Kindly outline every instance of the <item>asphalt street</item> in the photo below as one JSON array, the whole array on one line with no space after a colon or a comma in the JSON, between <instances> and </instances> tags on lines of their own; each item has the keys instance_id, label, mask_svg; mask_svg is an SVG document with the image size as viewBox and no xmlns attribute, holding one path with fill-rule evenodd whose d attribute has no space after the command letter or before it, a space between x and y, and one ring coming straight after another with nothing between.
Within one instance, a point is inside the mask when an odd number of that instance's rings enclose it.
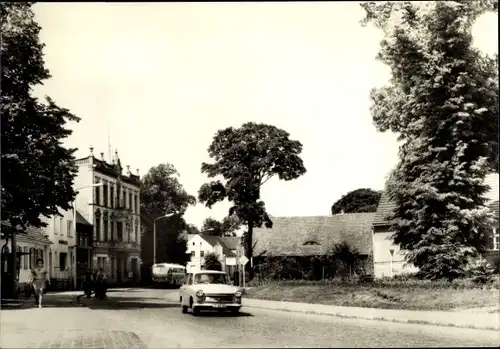
<instances>
[{"instance_id":1,"label":"asphalt street","mask_svg":"<svg viewBox=\"0 0 500 349\"><path fill-rule=\"evenodd\" d=\"M195 317L190 314L182 314L179 305L170 301L177 296L177 290L140 289L132 289L135 298L144 299L143 309L133 304L129 306L125 301L126 297L131 297L129 292L111 292L110 297L118 299L122 298L124 302L109 303L107 314L137 334L151 347L314 347L384 347L471 346L499 346L500 336L497 332L413 324L402 324L379 321L345 319L329 316L256 309L243 307L240 316L233 316L228 314L206 313L199 317Z\"/></svg>"}]
</instances>

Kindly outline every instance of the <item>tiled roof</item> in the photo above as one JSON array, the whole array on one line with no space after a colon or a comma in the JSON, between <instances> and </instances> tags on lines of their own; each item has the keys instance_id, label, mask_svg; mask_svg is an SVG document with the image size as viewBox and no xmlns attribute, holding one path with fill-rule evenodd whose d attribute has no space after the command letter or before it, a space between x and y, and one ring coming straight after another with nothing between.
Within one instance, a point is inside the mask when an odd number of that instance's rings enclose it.
<instances>
[{"instance_id":1,"label":"tiled roof","mask_svg":"<svg viewBox=\"0 0 500 349\"><path fill-rule=\"evenodd\" d=\"M295 217L272 217L273 229L261 228L256 228L253 233L254 249L254 256L265 255L273 255L304 256L325 254L337 243L346 242L363 254L370 254L372 250L372 236L371 225L375 213L351 213L329 216ZM309 241L315 242L312 244L303 245Z\"/></svg>"},{"instance_id":2,"label":"tiled roof","mask_svg":"<svg viewBox=\"0 0 500 349\"><path fill-rule=\"evenodd\" d=\"M219 239L226 245L228 249L232 250L236 250L237 249L240 242L240 238L236 237L220 237Z\"/></svg>"},{"instance_id":3,"label":"tiled roof","mask_svg":"<svg viewBox=\"0 0 500 349\"><path fill-rule=\"evenodd\" d=\"M499 184L499 173L490 173L485 178L484 183L490 186L490 190L484 195L487 200L487 205L496 213L498 218ZM391 214L395 206L394 204L390 202L389 198L385 190L382 194L374 219L373 225L382 226L388 225L387 217ZM496 201L496 207L494 206Z\"/></svg>"},{"instance_id":4,"label":"tiled roof","mask_svg":"<svg viewBox=\"0 0 500 349\"><path fill-rule=\"evenodd\" d=\"M29 226L23 231L21 231L17 234L23 235L27 238L31 240L35 240L43 244L50 244L52 243L44 233L44 231L40 228L38 228ZM1 225L5 227L10 228L12 227L11 224L5 221L1 221Z\"/></svg>"},{"instance_id":5,"label":"tiled roof","mask_svg":"<svg viewBox=\"0 0 500 349\"><path fill-rule=\"evenodd\" d=\"M91 226L93 225L87 221L80 213L77 209L76 216L76 223L79 224Z\"/></svg>"}]
</instances>

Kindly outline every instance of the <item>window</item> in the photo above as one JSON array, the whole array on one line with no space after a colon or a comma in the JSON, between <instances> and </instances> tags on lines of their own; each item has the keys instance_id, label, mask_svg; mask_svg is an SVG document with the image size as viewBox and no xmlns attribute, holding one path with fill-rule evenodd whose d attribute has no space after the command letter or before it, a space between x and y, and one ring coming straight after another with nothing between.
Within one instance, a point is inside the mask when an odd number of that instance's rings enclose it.
<instances>
[{"instance_id":1,"label":"window","mask_svg":"<svg viewBox=\"0 0 500 349\"><path fill-rule=\"evenodd\" d=\"M139 223L136 223L135 238L135 242L139 243L138 242L139 240L139 230L140 228Z\"/></svg>"},{"instance_id":2,"label":"window","mask_svg":"<svg viewBox=\"0 0 500 349\"><path fill-rule=\"evenodd\" d=\"M138 203L138 195L136 195L138 194L134 195L134 204L136 211L137 214L138 212L139 214L140 210Z\"/></svg>"},{"instance_id":3,"label":"window","mask_svg":"<svg viewBox=\"0 0 500 349\"><path fill-rule=\"evenodd\" d=\"M123 241L123 223L121 222L117 222L117 240L119 241Z\"/></svg>"},{"instance_id":4,"label":"window","mask_svg":"<svg viewBox=\"0 0 500 349\"><path fill-rule=\"evenodd\" d=\"M35 264L35 255L34 248L30 248L29 251L29 267L30 269L34 268Z\"/></svg>"},{"instance_id":5,"label":"window","mask_svg":"<svg viewBox=\"0 0 500 349\"><path fill-rule=\"evenodd\" d=\"M195 251L191 251L191 257L195 257Z\"/></svg>"},{"instance_id":6,"label":"window","mask_svg":"<svg viewBox=\"0 0 500 349\"><path fill-rule=\"evenodd\" d=\"M96 217L95 220L96 221L95 228L95 234L97 241L100 241L100 235L101 221L99 217Z\"/></svg>"},{"instance_id":7,"label":"window","mask_svg":"<svg viewBox=\"0 0 500 349\"><path fill-rule=\"evenodd\" d=\"M114 226L114 221L111 221L110 226L110 236L111 240L114 240L115 239Z\"/></svg>"},{"instance_id":8,"label":"window","mask_svg":"<svg viewBox=\"0 0 500 349\"><path fill-rule=\"evenodd\" d=\"M500 246L500 232L496 230L498 229L493 229L492 238L492 249L495 250L499 250Z\"/></svg>"},{"instance_id":9,"label":"window","mask_svg":"<svg viewBox=\"0 0 500 349\"><path fill-rule=\"evenodd\" d=\"M105 184L102 186L103 194L103 206L108 206L108 186L109 185Z\"/></svg>"},{"instance_id":10,"label":"window","mask_svg":"<svg viewBox=\"0 0 500 349\"><path fill-rule=\"evenodd\" d=\"M204 251L200 251L200 257L204 257Z\"/></svg>"},{"instance_id":11,"label":"window","mask_svg":"<svg viewBox=\"0 0 500 349\"><path fill-rule=\"evenodd\" d=\"M28 247L24 246L26 247L23 247L23 253L24 251L23 260L23 269L28 269L29 261Z\"/></svg>"},{"instance_id":12,"label":"window","mask_svg":"<svg viewBox=\"0 0 500 349\"><path fill-rule=\"evenodd\" d=\"M72 228L73 222L72 220L68 220L67 223L67 234L68 236L72 236Z\"/></svg>"},{"instance_id":13,"label":"window","mask_svg":"<svg viewBox=\"0 0 500 349\"><path fill-rule=\"evenodd\" d=\"M132 193L129 193L128 198L129 196L128 204L129 202L128 206L130 209L134 211L135 209L135 205L133 208L132 205Z\"/></svg>"},{"instance_id":14,"label":"window","mask_svg":"<svg viewBox=\"0 0 500 349\"><path fill-rule=\"evenodd\" d=\"M20 246L17 246L16 249L16 257L18 258L19 262L19 269L21 269L21 265L22 261L21 254L22 251Z\"/></svg>"},{"instance_id":15,"label":"window","mask_svg":"<svg viewBox=\"0 0 500 349\"><path fill-rule=\"evenodd\" d=\"M113 208L114 208L114 188L112 184L110 187L110 207Z\"/></svg>"},{"instance_id":16,"label":"window","mask_svg":"<svg viewBox=\"0 0 500 349\"><path fill-rule=\"evenodd\" d=\"M60 234L63 235L64 235L63 228L63 217L60 217L59 220L59 224Z\"/></svg>"},{"instance_id":17,"label":"window","mask_svg":"<svg viewBox=\"0 0 500 349\"><path fill-rule=\"evenodd\" d=\"M320 245L319 243L313 240L308 240L310 241L306 241L303 245Z\"/></svg>"},{"instance_id":18,"label":"window","mask_svg":"<svg viewBox=\"0 0 500 349\"><path fill-rule=\"evenodd\" d=\"M194 240L192 244L194 247L195 243Z\"/></svg>"},{"instance_id":19,"label":"window","mask_svg":"<svg viewBox=\"0 0 500 349\"><path fill-rule=\"evenodd\" d=\"M62 271L66 269L66 265L67 263L66 259L67 257L67 253L61 252L59 254L59 262L60 270Z\"/></svg>"},{"instance_id":20,"label":"window","mask_svg":"<svg viewBox=\"0 0 500 349\"><path fill-rule=\"evenodd\" d=\"M121 207L126 208L126 193L124 189L122 192L121 203Z\"/></svg>"},{"instance_id":21,"label":"window","mask_svg":"<svg viewBox=\"0 0 500 349\"><path fill-rule=\"evenodd\" d=\"M95 203L96 205L100 205L100 187L95 187Z\"/></svg>"},{"instance_id":22,"label":"window","mask_svg":"<svg viewBox=\"0 0 500 349\"><path fill-rule=\"evenodd\" d=\"M104 226L103 225L104 231L104 241L108 241L108 220L104 220L103 222Z\"/></svg>"}]
</instances>

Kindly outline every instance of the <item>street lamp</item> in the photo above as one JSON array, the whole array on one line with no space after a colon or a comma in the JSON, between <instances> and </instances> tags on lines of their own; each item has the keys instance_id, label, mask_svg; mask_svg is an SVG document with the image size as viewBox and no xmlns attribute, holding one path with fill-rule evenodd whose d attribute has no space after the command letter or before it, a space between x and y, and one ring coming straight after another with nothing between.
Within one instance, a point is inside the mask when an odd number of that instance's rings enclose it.
<instances>
[{"instance_id":1,"label":"street lamp","mask_svg":"<svg viewBox=\"0 0 500 349\"><path fill-rule=\"evenodd\" d=\"M171 217L177 214L177 212L172 212L156 218L154 219L153 228L153 264L156 264L156 221L160 219Z\"/></svg>"},{"instance_id":2,"label":"street lamp","mask_svg":"<svg viewBox=\"0 0 500 349\"><path fill-rule=\"evenodd\" d=\"M73 202L73 233L76 239L77 235L76 229L77 225L76 222L77 218L76 197L78 195L78 191L82 189L97 187L103 186L105 184L103 183L96 183L98 184L94 184L77 188L75 190L75 198ZM74 287L76 287L76 277L74 277ZM71 261L70 265L73 266L73 261ZM77 259L76 258L76 252L73 258Z\"/></svg>"}]
</instances>

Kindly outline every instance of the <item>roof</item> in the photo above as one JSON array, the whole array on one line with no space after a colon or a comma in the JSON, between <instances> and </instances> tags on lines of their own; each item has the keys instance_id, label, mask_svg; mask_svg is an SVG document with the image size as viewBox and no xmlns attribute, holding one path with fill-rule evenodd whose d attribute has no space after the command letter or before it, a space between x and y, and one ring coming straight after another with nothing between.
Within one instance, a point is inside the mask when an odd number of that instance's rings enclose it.
<instances>
[{"instance_id":1,"label":"roof","mask_svg":"<svg viewBox=\"0 0 500 349\"><path fill-rule=\"evenodd\" d=\"M204 234L202 234L202 233L198 235L212 246L215 246L217 243L221 245L223 252L226 256L232 256L235 254L231 251L236 249L239 242L239 238L235 237L221 237L212 235Z\"/></svg>"},{"instance_id":2,"label":"roof","mask_svg":"<svg viewBox=\"0 0 500 349\"><path fill-rule=\"evenodd\" d=\"M486 192L485 197L487 200L486 205L495 212L498 218L499 214L498 204L499 198L499 173L490 173L485 177L484 184L488 185L491 189ZM388 196L386 190L382 194L375 216L373 222L373 226L386 226L390 224L387 219L391 214L395 206L390 200Z\"/></svg>"},{"instance_id":3,"label":"roof","mask_svg":"<svg viewBox=\"0 0 500 349\"><path fill-rule=\"evenodd\" d=\"M52 244L52 243L45 234L42 228L27 226L24 230L20 230L18 234L22 234L23 235L27 238L31 240L34 240L43 244ZM5 221L2 221L1 224L2 226L12 228L11 224ZM22 229L19 226L18 229Z\"/></svg>"},{"instance_id":4,"label":"roof","mask_svg":"<svg viewBox=\"0 0 500 349\"><path fill-rule=\"evenodd\" d=\"M76 223L79 224L91 226L93 225L87 221L80 213L77 209L76 216Z\"/></svg>"},{"instance_id":5,"label":"roof","mask_svg":"<svg viewBox=\"0 0 500 349\"><path fill-rule=\"evenodd\" d=\"M363 254L370 254L372 250L372 232L371 227L374 213L350 213L330 216L292 217L272 217L273 228L255 228L253 233L254 249L254 256L265 255L309 256L326 254L336 243L346 242ZM313 242L313 244L303 244L307 242Z\"/></svg>"}]
</instances>

